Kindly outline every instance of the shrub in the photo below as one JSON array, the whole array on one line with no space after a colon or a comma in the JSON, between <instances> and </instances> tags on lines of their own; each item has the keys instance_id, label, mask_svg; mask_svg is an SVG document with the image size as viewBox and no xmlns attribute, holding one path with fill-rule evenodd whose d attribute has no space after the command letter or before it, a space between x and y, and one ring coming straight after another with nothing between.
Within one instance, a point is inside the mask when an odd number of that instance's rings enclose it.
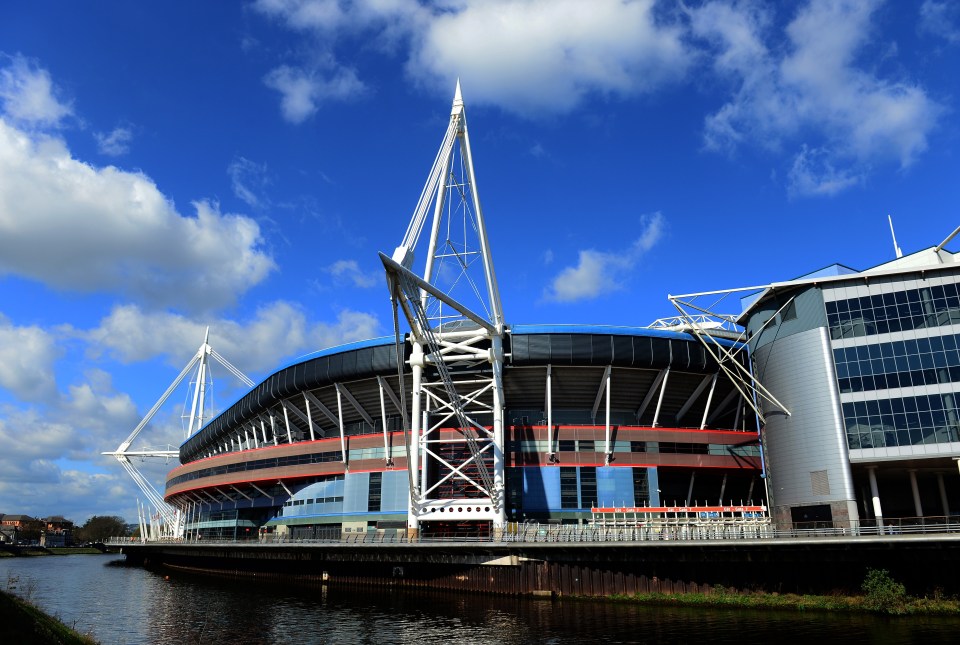
<instances>
[{"instance_id":1,"label":"shrub","mask_svg":"<svg viewBox=\"0 0 960 645\"><path fill-rule=\"evenodd\" d=\"M869 569L861 588L864 594L864 607L871 611L892 614L903 614L906 610L908 599L904 585L891 578L888 571L883 569Z\"/></svg>"}]
</instances>

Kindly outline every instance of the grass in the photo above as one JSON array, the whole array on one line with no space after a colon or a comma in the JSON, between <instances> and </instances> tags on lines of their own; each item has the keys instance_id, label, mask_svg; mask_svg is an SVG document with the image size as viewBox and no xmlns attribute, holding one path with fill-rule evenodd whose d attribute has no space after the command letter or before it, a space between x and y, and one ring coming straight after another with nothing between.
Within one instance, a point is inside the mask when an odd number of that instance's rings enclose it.
<instances>
[{"instance_id":1,"label":"grass","mask_svg":"<svg viewBox=\"0 0 960 645\"><path fill-rule=\"evenodd\" d=\"M0 625L5 639L12 638L9 642L14 642L23 645L97 645L97 641L90 637L80 634L57 619L48 615L30 603L4 591L0 591Z\"/></svg>"},{"instance_id":2,"label":"grass","mask_svg":"<svg viewBox=\"0 0 960 645\"><path fill-rule=\"evenodd\" d=\"M719 587L710 593L695 593L675 594L653 593L612 597L617 601L664 606L701 606L731 608L769 609L801 611L822 611L879 613L893 615L960 615L960 601L937 594L932 597L918 598L899 593L903 586L890 580L885 571L869 572L863 588L864 595L818 595L784 594L755 591L732 591Z\"/></svg>"},{"instance_id":3,"label":"grass","mask_svg":"<svg viewBox=\"0 0 960 645\"><path fill-rule=\"evenodd\" d=\"M48 550L55 555L91 554L101 555L104 552L94 547L48 547Z\"/></svg>"}]
</instances>

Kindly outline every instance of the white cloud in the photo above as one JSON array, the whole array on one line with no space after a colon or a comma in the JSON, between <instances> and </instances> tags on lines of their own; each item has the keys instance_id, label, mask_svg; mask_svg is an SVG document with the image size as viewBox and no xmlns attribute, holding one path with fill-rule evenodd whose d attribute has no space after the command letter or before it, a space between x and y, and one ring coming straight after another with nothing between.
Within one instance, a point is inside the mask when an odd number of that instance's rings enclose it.
<instances>
[{"instance_id":1,"label":"white cloud","mask_svg":"<svg viewBox=\"0 0 960 645\"><path fill-rule=\"evenodd\" d=\"M627 96L650 91L683 76L692 59L683 42L683 27L662 21L654 0L464 0L426 4L410 0L358 0L350 3L333 0L259 0L256 9L295 31L315 36L314 46L322 51L323 69L332 74L340 91L331 92L323 77L285 66L270 72L267 84L282 92L285 118L300 123L316 111L321 98L343 98L358 93L363 85L356 72L342 63L335 53L340 42L360 38L365 44L393 54L401 44L406 47L408 76L416 83L450 92L456 78L461 77L472 104L488 104L533 117L533 111L556 113L572 110L589 94Z\"/></svg>"},{"instance_id":2,"label":"white cloud","mask_svg":"<svg viewBox=\"0 0 960 645\"><path fill-rule=\"evenodd\" d=\"M108 133L97 132L94 136L98 144L98 148L101 154L115 157L125 155L129 150L129 146L133 137L133 131L128 127L118 126Z\"/></svg>"},{"instance_id":3,"label":"white cloud","mask_svg":"<svg viewBox=\"0 0 960 645\"><path fill-rule=\"evenodd\" d=\"M266 164L259 164L241 156L237 156L230 163L227 170L233 191L236 196L252 208L261 208L269 203L269 199L262 193L269 183Z\"/></svg>"},{"instance_id":4,"label":"white cloud","mask_svg":"<svg viewBox=\"0 0 960 645\"><path fill-rule=\"evenodd\" d=\"M925 0L920 9L919 30L923 33L927 33L944 39L951 44L960 43L960 6L955 2L945 2L933 0Z\"/></svg>"},{"instance_id":5,"label":"white cloud","mask_svg":"<svg viewBox=\"0 0 960 645\"><path fill-rule=\"evenodd\" d=\"M55 288L85 292L115 291L159 305L174 305L196 310L210 310L232 303L237 296L264 279L274 267L273 259L261 249L262 241L257 223L246 216L220 213L216 203L194 202L195 216L182 216L168 198L143 173L127 172L111 166L98 168L73 158L61 138L30 135L0 118L0 274L16 274L43 282Z\"/></svg>"},{"instance_id":6,"label":"white cloud","mask_svg":"<svg viewBox=\"0 0 960 645\"><path fill-rule=\"evenodd\" d=\"M354 70L340 66L335 66L331 69L316 68L312 69L305 69L284 65L270 71L264 78L264 83L281 94L281 110L285 119L291 123L298 124L306 120L316 112L320 104L329 100L345 100L363 93L366 89Z\"/></svg>"},{"instance_id":7,"label":"white cloud","mask_svg":"<svg viewBox=\"0 0 960 645\"><path fill-rule=\"evenodd\" d=\"M58 127L64 118L72 114L72 107L67 103L63 103L55 96L57 92L48 71L38 67L36 63L18 54L12 57L6 56L0 57L6 64L0 71L0 104L6 117L26 127Z\"/></svg>"},{"instance_id":8,"label":"white cloud","mask_svg":"<svg viewBox=\"0 0 960 645\"><path fill-rule=\"evenodd\" d=\"M894 162L906 168L926 149L928 138L944 109L920 87L909 82L881 79L874 71L858 67L858 58L873 27L872 16L879 2L872 0L810 0L786 27L784 40L772 32L768 4L723 1L711 2L690 12L692 32L712 44L715 70L738 84L734 97L706 120L704 137L707 148L732 150L746 141L774 148L797 141L802 147L794 162L794 176L810 176L810 150L817 149L818 165L829 172L811 185L831 188L813 193L836 192L857 183L854 179L877 163ZM805 182L793 182L794 190Z\"/></svg>"},{"instance_id":9,"label":"white cloud","mask_svg":"<svg viewBox=\"0 0 960 645\"><path fill-rule=\"evenodd\" d=\"M828 196L836 194L852 186L862 183L864 179L863 174L858 174L850 169L839 169L834 166L831 153L822 150L808 149L805 145L795 158L792 166L788 174L788 191L791 196Z\"/></svg>"},{"instance_id":10,"label":"white cloud","mask_svg":"<svg viewBox=\"0 0 960 645\"><path fill-rule=\"evenodd\" d=\"M362 271L355 260L339 260L324 269L333 279L336 284L348 284L354 287L361 288L369 288L385 284L385 280L382 274L376 271L366 272Z\"/></svg>"},{"instance_id":11,"label":"white cloud","mask_svg":"<svg viewBox=\"0 0 960 645\"><path fill-rule=\"evenodd\" d=\"M0 387L8 390L22 401L51 401L55 399L57 391L55 379L54 363L61 355L54 338L44 330L36 326L22 327L15 326L4 316L0 313Z\"/></svg>"},{"instance_id":12,"label":"white cloud","mask_svg":"<svg viewBox=\"0 0 960 645\"><path fill-rule=\"evenodd\" d=\"M545 294L547 300L561 302L573 302L592 299L604 294L621 289L624 282L643 257L662 237L666 225L663 216L658 212L641 220L642 230L641 234L628 249L616 252L599 251L591 249L579 251L577 264L563 269L553 280Z\"/></svg>"},{"instance_id":13,"label":"white cloud","mask_svg":"<svg viewBox=\"0 0 960 645\"><path fill-rule=\"evenodd\" d=\"M531 117L542 111L560 113L574 109L590 94L629 96L657 89L682 77L692 59L682 40L682 28L658 21L653 0L626 1L622 0L488 0L481 2L460 2L437 9L412 38L413 45L407 67L408 75L419 82L448 91L459 76L472 103L490 104Z\"/></svg>"},{"instance_id":14,"label":"white cloud","mask_svg":"<svg viewBox=\"0 0 960 645\"><path fill-rule=\"evenodd\" d=\"M333 323L316 323L308 321L305 312L293 303L278 301L258 308L253 319L242 322L224 319L199 322L171 312L146 312L133 305L115 307L96 329L77 333L87 338L93 346L108 351L124 362L142 361L158 355L167 355L176 366L184 365L203 339L206 325L210 325L210 344L229 361L245 372L255 374L274 368L281 357L292 356L357 340L376 337L379 327L377 319L371 314L349 310L342 310Z\"/></svg>"}]
</instances>

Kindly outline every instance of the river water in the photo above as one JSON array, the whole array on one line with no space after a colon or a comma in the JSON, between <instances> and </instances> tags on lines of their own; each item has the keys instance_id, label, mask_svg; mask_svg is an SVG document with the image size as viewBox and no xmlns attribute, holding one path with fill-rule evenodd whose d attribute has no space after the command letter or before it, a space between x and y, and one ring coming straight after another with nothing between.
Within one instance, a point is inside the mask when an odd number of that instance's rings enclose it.
<instances>
[{"instance_id":1,"label":"river water","mask_svg":"<svg viewBox=\"0 0 960 645\"><path fill-rule=\"evenodd\" d=\"M819 642L870 643L954 643L960 641L960 618L903 618L804 612L647 607L599 601L543 600L448 594L285 586L221 580L121 566L122 556L75 555L28 558L0 558L0 586L28 599L81 632L91 634L104 645L227 643L231 645L348 643L353 644L409 643L419 645L434 643L577 644L587 642L614 643L802 643ZM11 645L17 641L7 641L0 625L0 640Z\"/></svg>"}]
</instances>

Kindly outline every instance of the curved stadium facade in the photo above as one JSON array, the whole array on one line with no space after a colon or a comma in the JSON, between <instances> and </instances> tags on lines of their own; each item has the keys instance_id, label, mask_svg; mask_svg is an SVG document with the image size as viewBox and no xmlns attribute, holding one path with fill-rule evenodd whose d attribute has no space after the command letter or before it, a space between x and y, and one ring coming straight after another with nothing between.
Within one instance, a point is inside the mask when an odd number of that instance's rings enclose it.
<instances>
[{"instance_id":1,"label":"curved stadium facade","mask_svg":"<svg viewBox=\"0 0 960 645\"><path fill-rule=\"evenodd\" d=\"M584 523L591 520L593 507L639 507L672 504L765 503L756 417L746 413L741 395L699 340L687 333L654 329L547 325L507 327L503 336L503 510L506 522ZM252 537L266 533L306 538L342 532L399 531L408 528L411 473L399 402L414 386L410 365L412 343L404 344L401 373L393 337L359 342L311 354L274 372L186 441L180 448L180 465L167 475L165 500L186 513L186 535L214 538ZM463 428L441 410L424 410L425 429L446 441L421 455L416 473L436 512L420 518L419 529L424 535L454 532L484 535L492 529L491 521L471 519L471 512L484 510L476 488L463 484L477 473L463 472L464 478L449 477L467 452ZM452 371L461 384L491 367L473 364ZM493 409L492 392L477 393L471 403L480 409ZM495 458L490 450L481 458L490 466ZM470 507L470 497L478 497L476 510Z\"/></svg>"}]
</instances>

